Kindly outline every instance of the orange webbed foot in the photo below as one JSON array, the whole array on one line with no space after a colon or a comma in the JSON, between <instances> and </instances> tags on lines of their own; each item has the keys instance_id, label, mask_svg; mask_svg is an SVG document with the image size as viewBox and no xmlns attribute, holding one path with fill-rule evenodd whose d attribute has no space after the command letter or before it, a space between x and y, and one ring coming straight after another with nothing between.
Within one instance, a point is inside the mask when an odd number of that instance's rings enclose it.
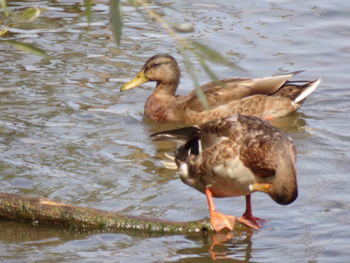
<instances>
[{"instance_id":1,"label":"orange webbed foot","mask_svg":"<svg viewBox=\"0 0 350 263\"><path fill-rule=\"evenodd\" d=\"M213 228L216 232L218 232L226 228L231 231L234 229L236 219L234 216L226 215L223 214L215 211L212 211L210 215L210 221Z\"/></svg>"},{"instance_id":2,"label":"orange webbed foot","mask_svg":"<svg viewBox=\"0 0 350 263\"><path fill-rule=\"evenodd\" d=\"M237 219L237 221L250 227L253 229L257 230L261 228L261 224L265 222L265 220L263 219L252 216L243 215Z\"/></svg>"},{"instance_id":3,"label":"orange webbed foot","mask_svg":"<svg viewBox=\"0 0 350 263\"><path fill-rule=\"evenodd\" d=\"M236 218L233 216L225 215L216 211L214 203L212 197L212 193L210 189L206 187L205 192L205 194L207 198L211 224L213 228L216 232L218 232L226 228L232 231L234 229Z\"/></svg>"}]
</instances>

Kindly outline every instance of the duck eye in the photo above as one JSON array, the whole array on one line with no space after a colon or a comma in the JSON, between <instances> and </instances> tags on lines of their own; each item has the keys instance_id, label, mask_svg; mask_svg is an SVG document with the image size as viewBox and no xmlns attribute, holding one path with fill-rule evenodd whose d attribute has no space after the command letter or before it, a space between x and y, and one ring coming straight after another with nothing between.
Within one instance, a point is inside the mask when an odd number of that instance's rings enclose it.
<instances>
[{"instance_id":1,"label":"duck eye","mask_svg":"<svg viewBox=\"0 0 350 263\"><path fill-rule=\"evenodd\" d=\"M157 67L161 64L158 63L155 63L151 66L153 67Z\"/></svg>"}]
</instances>

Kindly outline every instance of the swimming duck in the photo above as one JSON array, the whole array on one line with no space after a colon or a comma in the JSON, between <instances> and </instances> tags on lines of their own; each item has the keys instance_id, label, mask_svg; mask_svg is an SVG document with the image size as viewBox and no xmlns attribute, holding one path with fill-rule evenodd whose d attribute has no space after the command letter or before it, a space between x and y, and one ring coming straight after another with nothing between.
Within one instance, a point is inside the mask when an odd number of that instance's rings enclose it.
<instances>
[{"instance_id":1,"label":"swimming duck","mask_svg":"<svg viewBox=\"0 0 350 263\"><path fill-rule=\"evenodd\" d=\"M285 205L292 203L297 197L298 193L295 164L296 160L295 148L291 139L286 135L266 121L252 116L234 115L206 123L200 126L194 126L156 133L150 136L155 140L180 140L186 142L176 150L174 160L182 181L188 185L205 194L207 199L211 224L215 231L219 231L225 228L233 230L236 220L254 229L259 229L263 220L252 215L251 200L251 193L258 191L266 193L278 204ZM230 197L243 195L246 197L246 211L241 217L237 218L217 212L212 197Z\"/></svg>"},{"instance_id":2,"label":"swimming duck","mask_svg":"<svg viewBox=\"0 0 350 263\"><path fill-rule=\"evenodd\" d=\"M187 95L183 96L179 96L175 94L180 80L180 69L175 59L171 56L167 54L158 54L149 59L135 78L123 85L120 90L124 91L135 88L146 82L152 81L156 81L156 88L147 100L145 104L144 112L145 116L156 122L179 122L199 125L218 118L238 114L254 116L266 119L271 119L283 116L297 110L308 96L314 91L319 84L321 80L319 79L312 81L289 81L289 79L299 72L295 72L288 74L278 76L252 79L237 78L233 79L224 79L220 81L222 83L211 82L206 84L201 87L206 96L209 105L209 109L205 109L199 100L194 91Z\"/></svg>"}]
</instances>

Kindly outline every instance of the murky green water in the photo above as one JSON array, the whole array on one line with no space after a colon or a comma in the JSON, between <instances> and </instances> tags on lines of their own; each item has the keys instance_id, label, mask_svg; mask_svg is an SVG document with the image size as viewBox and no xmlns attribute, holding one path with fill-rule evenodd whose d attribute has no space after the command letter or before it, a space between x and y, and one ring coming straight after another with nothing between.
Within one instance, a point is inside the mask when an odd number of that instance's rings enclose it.
<instances>
[{"instance_id":1,"label":"murky green water","mask_svg":"<svg viewBox=\"0 0 350 263\"><path fill-rule=\"evenodd\" d=\"M349 246L350 226L349 198L350 96L348 78L350 55L350 2L345 0L327 1L242 1L219 1L178 1L166 2L175 9L166 9L157 5L150 6L175 21L187 20L195 24L195 31L185 35L202 42L237 60L247 72L237 72L223 66L211 65L221 78L238 76L257 77L305 69L300 78L305 79L323 78L322 84L303 106L299 113L282 120L280 124L294 139L298 150L298 174L300 194L295 203L285 207L277 205L267 195L255 194L252 198L256 215L268 220L261 230L242 234L210 249L215 237L171 235L167 236L130 233L87 232L46 226L0 221L0 262L208 262L214 254L224 256L234 262L347 262L350 257ZM164 169L160 163L162 152L172 150L173 144L153 144L148 138L149 133L174 126L167 124L159 125L142 119L144 99L150 94L153 84L129 92L119 93L120 84L133 77L148 57L160 52L172 53L184 68L174 42L157 24L145 21L135 9L123 2L124 24L123 39L119 48L114 44L108 22L108 1L97 1L94 7L91 27L87 25L80 1L11 1L10 6L36 5L47 10L38 19L11 33L6 37L36 44L54 57L50 60L15 50L8 45L0 44L0 191L24 195L41 196L68 203L119 212L178 220L194 220L207 216L206 202L204 196L180 182L175 172ZM217 200L218 210L239 216L244 211L244 197ZM188 75L183 71L180 94L193 89ZM83 110L78 107L80 103L106 108L98 110ZM209 80L203 72L198 72L203 77L201 84Z\"/></svg>"}]
</instances>

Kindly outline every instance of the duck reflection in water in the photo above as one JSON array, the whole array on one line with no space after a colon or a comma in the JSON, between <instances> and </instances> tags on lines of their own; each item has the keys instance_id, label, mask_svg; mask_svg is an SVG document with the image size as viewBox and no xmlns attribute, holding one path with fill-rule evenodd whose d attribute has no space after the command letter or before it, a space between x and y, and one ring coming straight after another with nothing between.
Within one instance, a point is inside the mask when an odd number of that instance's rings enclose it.
<instances>
[{"instance_id":1,"label":"duck reflection in water","mask_svg":"<svg viewBox=\"0 0 350 263\"><path fill-rule=\"evenodd\" d=\"M198 245L194 247L190 246L181 247L176 250L176 254L179 255L185 256L186 260L179 260L179 262L208 262L208 256L213 260L230 260L234 262L251 262L252 258L253 244L252 238L254 233L253 231L248 229L247 231L230 231L212 232L208 234L203 236L199 236L193 235L186 236L186 239Z\"/></svg>"},{"instance_id":2,"label":"duck reflection in water","mask_svg":"<svg viewBox=\"0 0 350 263\"><path fill-rule=\"evenodd\" d=\"M246 231L248 232L238 234L240 238L245 235L245 238L241 240L237 238L233 239L233 237L237 237L234 232L217 232L212 234L211 239L211 243L209 247L208 252L210 256L213 260L222 259L229 259L233 256L236 262L240 262L237 257L242 258L241 262L248 262L252 258L251 254L252 250L252 243L251 238L254 232L250 231ZM237 251L237 247L238 247L241 254ZM232 240L230 243L227 241ZM216 251L220 249L222 251Z\"/></svg>"}]
</instances>

